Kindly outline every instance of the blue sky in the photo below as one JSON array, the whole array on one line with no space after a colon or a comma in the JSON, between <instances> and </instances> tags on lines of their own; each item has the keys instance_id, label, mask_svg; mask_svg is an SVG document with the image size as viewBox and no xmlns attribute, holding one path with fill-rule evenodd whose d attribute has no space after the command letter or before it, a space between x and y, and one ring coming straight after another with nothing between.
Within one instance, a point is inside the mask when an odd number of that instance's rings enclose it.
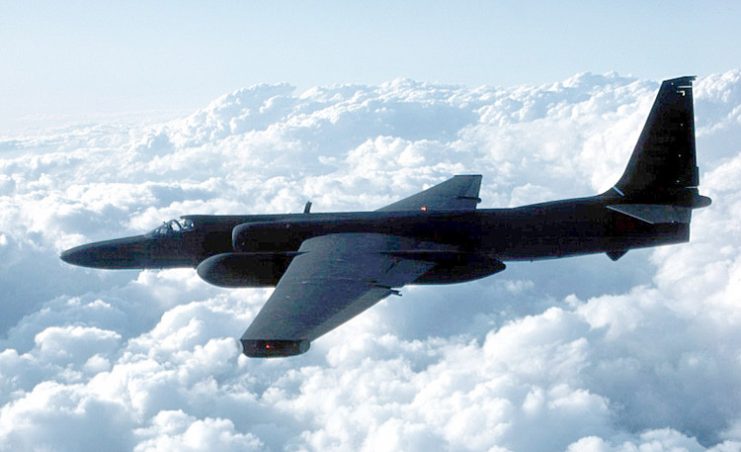
<instances>
[{"instance_id":1,"label":"blue sky","mask_svg":"<svg viewBox=\"0 0 741 452\"><path fill-rule=\"evenodd\" d=\"M345 2L341 1L147 2L40 1L36 2L2 2L0 12L0 132L31 124L54 124L55 120L145 111L182 111L199 107L220 94L258 83L288 82L300 88L333 83L377 83L401 77L471 86L486 84L501 86L548 83L584 71L600 73L611 71L654 80L678 75L718 73L734 67L741 61L740 4L733 2L597 2L469 1L465 2L417 1Z\"/></svg>"}]
</instances>

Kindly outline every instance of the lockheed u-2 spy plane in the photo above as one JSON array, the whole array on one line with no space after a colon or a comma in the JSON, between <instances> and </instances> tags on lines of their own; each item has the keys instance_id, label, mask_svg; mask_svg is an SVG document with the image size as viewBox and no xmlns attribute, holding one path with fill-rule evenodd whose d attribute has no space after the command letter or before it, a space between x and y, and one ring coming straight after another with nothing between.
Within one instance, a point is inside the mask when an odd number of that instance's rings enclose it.
<instances>
[{"instance_id":1,"label":"lockheed u-2 spy plane","mask_svg":"<svg viewBox=\"0 0 741 452\"><path fill-rule=\"evenodd\" d=\"M310 213L310 202L302 214L226 216L190 215L166 223L148 234L84 245L63 252L61 258L70 264L110 269L194 267L205 281L222 287L277 287L241 338L244 353L251 357L275 357L302 354L309 349L310 342L354 317L407 284L441 284L465 282L502 272L507 260L533 260L604 252L615 261L631 249L689 241L691 210L711 204L709 198L699 195L695 148L692 77L664 80L623 175L610 190L595 196L510 208L477 210L481 175L458 175L438 185L373 212Z\"/></svg>"}]
</instances>

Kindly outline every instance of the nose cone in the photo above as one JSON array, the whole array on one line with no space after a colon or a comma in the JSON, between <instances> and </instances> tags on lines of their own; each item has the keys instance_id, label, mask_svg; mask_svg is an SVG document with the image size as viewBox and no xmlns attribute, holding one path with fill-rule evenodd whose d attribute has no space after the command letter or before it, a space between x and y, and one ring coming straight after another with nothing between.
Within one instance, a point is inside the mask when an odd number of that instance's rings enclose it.
<instances>
[{"instance_id":1,"label":"nose cone","mask_svg":"<svg viewBox=\"0 0 741 452\"><path fill-rule=\"evenodd\" d=\"M67 263L74 265L94 268L113 269L141 268L149 264L151 254L148 240L141 236L135 236L83 245L72 248L61 253L60 258Z\"/></svg>"}]
</instances>

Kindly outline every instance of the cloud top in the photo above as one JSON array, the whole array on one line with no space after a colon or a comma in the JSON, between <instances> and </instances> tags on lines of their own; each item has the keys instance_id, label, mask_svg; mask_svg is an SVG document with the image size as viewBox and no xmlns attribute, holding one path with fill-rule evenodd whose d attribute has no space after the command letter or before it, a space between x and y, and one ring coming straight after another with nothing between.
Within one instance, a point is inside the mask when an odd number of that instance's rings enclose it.
<instances>
[{"instance_id":1,"label":"cloud top","mask_svg":"<svg viewBox=\"0 0 741 452\"><path fill-rule=\"evenodd\" d=\"M270 290L224 290L206 285L192 270L106 272L68 267L56 258L61 249L87 241L143 232L174 216L201 213L298 212L309 198L317 211L374 209L459 173L483 173L482 207L503 207L595 193L612 185L623 170L659 83L608 74L581 74L548 85L468 88L401 79L375 86L341 84L298 92L290 85L258 85L225 95L187 117L142 127L123 124L87 125L0 139L0 330L0 450L173 450L387 449L510 450L738 450L741 446L741 308L738 301L741 290L741 70L698 78L695 89L698 147L702 188L716 203L693 216L692 243L630 253L615 264L601 255L533 264L516 263L497 276L459 287L407 287L404 298L388 300L314 343L309 354L286 360L251 360L241 355L237 339L268 297Z\"/></svg>"}]
</instances>

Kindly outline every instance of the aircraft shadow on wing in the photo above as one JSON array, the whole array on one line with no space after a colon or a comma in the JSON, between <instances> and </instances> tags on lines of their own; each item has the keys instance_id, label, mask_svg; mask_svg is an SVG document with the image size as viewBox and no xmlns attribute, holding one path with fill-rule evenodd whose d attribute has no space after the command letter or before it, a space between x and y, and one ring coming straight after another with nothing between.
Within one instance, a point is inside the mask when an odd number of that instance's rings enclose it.
<instances>
[{"instance_id":1,"label":"aircraft shadow on wing","mask_svg":"<svg viewBox=\"0 0 741 452\"><path fill-rule=\"evenodd\" d=\"M545 259L604 252L614 261L631 249L689 241L691 210L709 205L711 200L698 193L699 178L696 161L692 86L693 76L664 80L622 178L610 190L598 195L504 209L477 209L481 175L459 175L421 192L372 212L310 213L310 202L300 214L250 215L189 215L168 222L147 234L83 245L63 252L60 258L73 265L109 269L195 267L203 280L221 287L277 287L241 338L244 352L249 357L280 357L305 353L311 342L409 284L446 284L470 281L504 271L506 261Z\"/></svg>"}]
</instances>

